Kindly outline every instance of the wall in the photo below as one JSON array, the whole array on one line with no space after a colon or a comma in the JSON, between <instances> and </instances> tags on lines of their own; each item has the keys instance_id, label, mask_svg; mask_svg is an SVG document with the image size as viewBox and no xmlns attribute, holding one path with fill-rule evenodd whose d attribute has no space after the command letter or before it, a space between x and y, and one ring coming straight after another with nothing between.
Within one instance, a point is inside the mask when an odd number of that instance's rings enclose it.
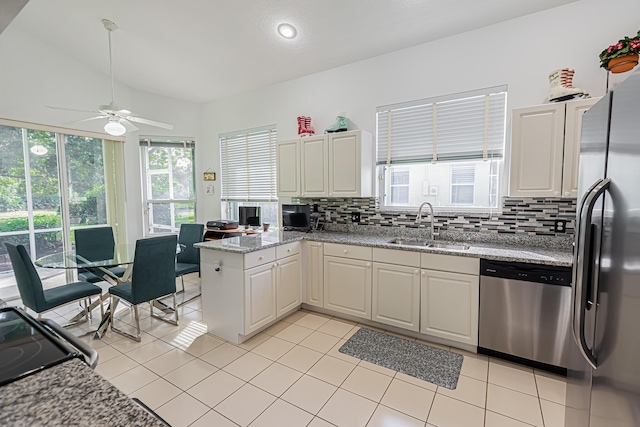
<instances>
[{"instance_id":1,"label":"wall","mask_svg":"<svg viewBox=\"0 0 640 427\"><path fill-rule=\"evenodd\" d=\"M438 232L513 234L533 236L551 236L571 238L574 234L576 205L575 199L546 198L523 198L505 197L503 201L502 207L489 213L461 213L439 212L435 214L434 226ZM294 200L303 204L317 205L320 216L320 224L345 225L352 224L384 227L419 228L424 229L430 227L431 221L428 207L423 208L421 224L415 224L416 213L401 211L380 211L378 198L302 198ZM555 232L554 227L556 219L566 221L566 230L560 233ZM360 213L360 221L352 221L351 214L356 212ZM324 221L326 211L331 213L331 221Z\"/></svg>"},{"instance_id":2,"label":"wall","mask_svg":"<svg viewBox=\"0 0 640 427\"><path fill-rule=\"evenodd\" d=\"M606 92L606 72L599 68L598 53L620 38L637 32L640 3L636 0L583 0L567 5L462 34L253 91L205 105L203 111L203 131L206 165L219 172L219 150L216 136L221 133L276 123L281 140L297 136L296 117L300 115L312 116L312 126L320 131L332 124L337 111L346 111L352 126L375 133L375 110L377 106L504 84L508 84L508 109L543 103L548 94L548 74L555 69L566 67L575 68L574 86L587 89L594 97ZM214 195L203 200L206 219L220 217L220 186L217 180ZM612 86L625 76L612 76Z\"/></svg>"},{"instance_id":3,"label":"wall","mask_svg":"<svg viewBox=\"0 0 640 427\"><path fill-rule=\"evenodd\" d=\"M88 117L88 114L53 110L44 106L56 106L79 109L94 110L100 104L107 103L111 99L110 78L103 70L95 70L58 51L12 26L1 34L0 43L0 117L21 121L101 132L104 122L98 121L79 124L70 122ZM140 125L140 132L126 134L125 157L128 240L132 241L143 236L141 192L140 152L138 144L139 135L155 135L199 138L202 119L200 105L175 100L133 90L116 83L115 96L118 104L131 110L144 117L173 124L175 129L171 131ZM202 191L201 181L196 181L198 192Z\"/></svg>"}]
</instances>

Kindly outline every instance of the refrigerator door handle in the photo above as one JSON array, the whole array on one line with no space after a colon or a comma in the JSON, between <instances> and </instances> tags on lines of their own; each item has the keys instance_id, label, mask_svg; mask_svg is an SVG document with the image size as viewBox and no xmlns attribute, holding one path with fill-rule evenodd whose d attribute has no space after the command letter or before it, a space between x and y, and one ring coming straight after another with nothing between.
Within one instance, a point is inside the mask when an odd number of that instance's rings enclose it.
<instances>
[{"instance_id":1,"label":"refrigerator door handle","mask_svg":"<svg viewBox=\"0 0 640 427\"><path fill-rule=\"evenodd\" d=\"M584 330L585 324L584 312L586 308L588 292L587 287L592 286L593 278L589 277L593 270L589 264L593 261L592 255L593 247L591 228L593 210L598 199L610 185L610 178L606 178L594 184L586 194L581 205L574 257L573 281L574 285L573 304L573 324L572 330L577 346L585 359L594 369L598 366L596 359L586 342Z\"/></svg>"}]
</instances>

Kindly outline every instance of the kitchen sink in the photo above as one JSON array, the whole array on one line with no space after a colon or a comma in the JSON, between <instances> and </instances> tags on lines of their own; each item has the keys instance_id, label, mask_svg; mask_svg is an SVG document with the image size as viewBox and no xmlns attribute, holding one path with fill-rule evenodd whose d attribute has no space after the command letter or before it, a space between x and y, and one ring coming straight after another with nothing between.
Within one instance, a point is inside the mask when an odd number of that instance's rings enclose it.
<instances>
[{"instance_id":1,"label":"kitchen sink","mask_svg":"<svg viewBox=\"0 0 640 427\"><path fill-rule=\"evenodd\" d=\"M390 241L388 243L400 245L418 246L422 246L426 247L430 244L428 242L419 240L413 240L397 238Z\"/></svg>"},{"instance_id":2,"label":"kitchen sink","mask_svg":"<svg viewBox=\"0 0 640 427\"><path fill-rule=\"evenodd\" d=\"M460 244L438 243L431 243L427 245L427 247L432 248L444 249L459 250L467 250L471 247L470 246L465 244Z\"/></svg>"},{"instance_id":3,"label":"kitchen sink","mask_svg":"<svg viewBox=\"0 0 640 427\"><path fill-rule=\"evenodd\" d=\"M388 243L400 245L417 246L438 249L463 250L468 250L471 246L464 244L459 244L439 242L430 242L419 240L413 240L407 239L397 238L390 241Z\"/></svg>"}]
</instances>

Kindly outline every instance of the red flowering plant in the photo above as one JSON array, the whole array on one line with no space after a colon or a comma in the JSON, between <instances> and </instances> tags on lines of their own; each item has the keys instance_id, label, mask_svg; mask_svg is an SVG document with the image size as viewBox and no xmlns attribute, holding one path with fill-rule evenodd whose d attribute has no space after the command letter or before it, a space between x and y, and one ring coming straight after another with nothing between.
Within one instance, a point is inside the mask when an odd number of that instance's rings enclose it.
<instances>
[{"instance_id":1,"label":"red flowering plant","mask_svg":"<svg viewBox=\"0 0 640 427\"><path fill-rule=\"evenodd\" d=\"M604 68L608 70L608 64L611 59L633 54L638 54L640 51L640 29L634 37L625 37L617 42L616 44L610 46L601 52L599 56L601 62L600 67Z\"/></svg>"}]
</instances>

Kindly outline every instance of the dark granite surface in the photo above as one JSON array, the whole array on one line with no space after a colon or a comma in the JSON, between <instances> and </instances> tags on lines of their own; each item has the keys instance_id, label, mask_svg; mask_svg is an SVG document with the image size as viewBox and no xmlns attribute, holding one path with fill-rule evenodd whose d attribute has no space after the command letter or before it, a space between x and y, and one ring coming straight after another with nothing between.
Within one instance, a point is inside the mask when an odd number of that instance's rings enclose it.
<instances>
[{"instance_id":1,"label":"dark granite surface","mask_svg":"<svg viewBox=\"0 0 640 427\"><path fill-rule=\"evenodd\" d=\"M166 426L146 411L80 360L74 359L25 378L0 387L0 426L6 427L21 426L30 427L45 426L140 426L161 427Z\"/></svg>"},{"instance_id":2,"label":"dark granite surface","mask_svg":"<svg viewBox=\"0 0 640 427\"><path fill-rule=\"evenodd\" d=\"M456 353L376 331L362 327L340 347L339 352L415 377L452 390L456 389L463 361L463 355Z\"/></svg>"},{"instance_id":3,"label":"dark granite surface","mask_svg":"<svg viewBox=\"0 0 640 427\"><path fill-rule=\"evenodd\" d=\"M535 241L535 246L527 244L526 237L516 241L511 240L507 242L495 241L463 241L471 247L467 250L440 249L392 244L388 242L394 237L387 233L381 234L370 234L347 232L317 232L309 233L273 231L266 233L205 242L196 244L196 247L240 253L247 253L295 241L306 240L330 243L335 243L430 253L472 257L503 261L511 261L560 266L572 266L572 254L565 241L563 246L559 247L553 237L548 239L549 245L541 244L539 240ZM442 240L444 242L455 243L459 242Z\"/></svg>"}]
</instances>

